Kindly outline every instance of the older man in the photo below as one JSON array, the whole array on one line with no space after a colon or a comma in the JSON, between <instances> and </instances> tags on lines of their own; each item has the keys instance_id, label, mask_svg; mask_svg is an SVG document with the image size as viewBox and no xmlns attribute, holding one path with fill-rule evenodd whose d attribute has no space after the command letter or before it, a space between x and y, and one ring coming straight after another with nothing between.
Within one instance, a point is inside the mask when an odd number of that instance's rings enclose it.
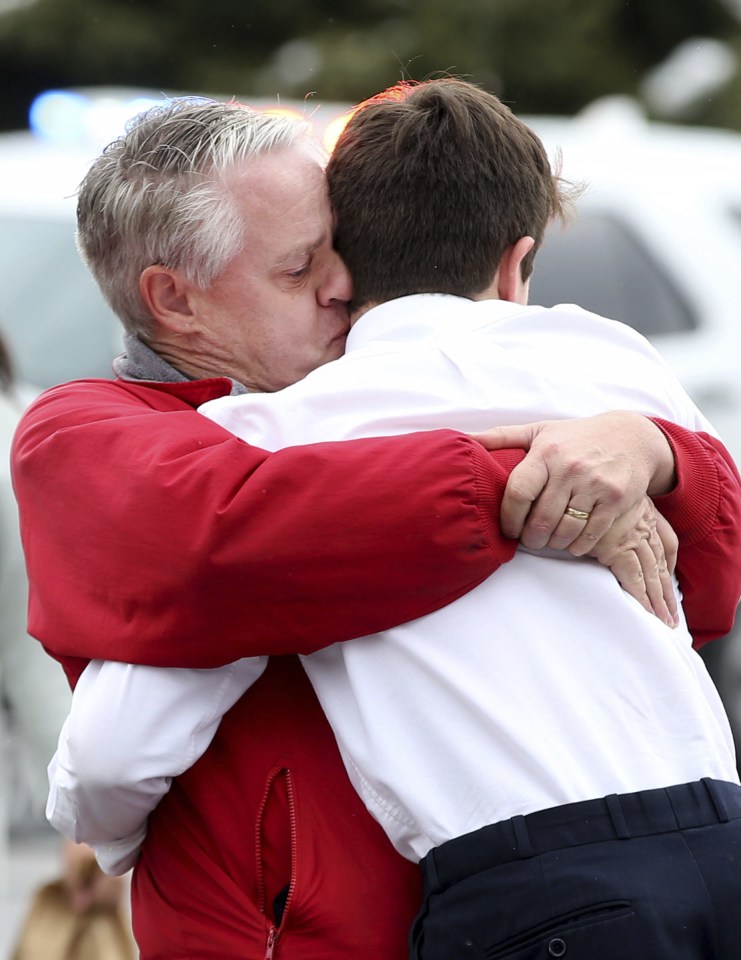
<instances>
[{"instance_id":1,"label":"older man","mask_svg":"<svg viewBox=\"0 0 741 960\"><path fill-rule=\"evenodd\" d=\"M16 440L15 468L32 588L31 629L76 677L89 657L184 667L209 667L251 654L303 653L425 613L465 592L514 553L495 524L505 474L519 457L509 452L497 463L460 432L438 431L402 438L295 448L270 456L196 416L192 405L231 392L274 390L342 353L348 277L332 248L332 223L319 159L297 128L230 105L178 103L141 120L95 164L80 194L80 234L83 253L131 334L117 381L73 384L50 391L29 411ZM328 727L295 659L279 657L226 715L202 760L176 780L153 816L134 878L134 922L143 957L391 957L403 954L404 931L419 894L414 871L393 853L349 787ZM665 436L680 451L679 486L706 532L701 552L718 560L728 548L727 516L738 513L738 490L723 452L706 438L635 417L636 437L615 439L621 455L639 474L622 505L672 488ZM601 506L587 479L564 497L579 496L584 512ZM682 538L688 530L676 491L663 501ZM160 759L154 739L142 758L154 771ZM681 562L698 572L697 555L690 546ZM561 539L572 541L585 525L579 523Z\"/></svg>"}]
</instances>

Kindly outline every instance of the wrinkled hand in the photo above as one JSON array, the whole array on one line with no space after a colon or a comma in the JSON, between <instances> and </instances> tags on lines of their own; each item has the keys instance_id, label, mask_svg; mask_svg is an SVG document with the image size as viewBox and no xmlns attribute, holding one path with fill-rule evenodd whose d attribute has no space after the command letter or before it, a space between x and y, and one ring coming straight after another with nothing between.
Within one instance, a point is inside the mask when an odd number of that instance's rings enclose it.
<instances>
[{"instance_id":1,"label":"wrinkled hand","mask_svg":"<svg viewBox=\"0 0 741 960\"><path fill-rule=\"evenodd\" d=\"M498 427L473 436L488 449L525 448L528 452L524 460L512 471L502 503L501 520L503 533L533 549L550 546L556 549L567 549L576 556L587 554L617 519L646 495L652 496L668 492L674 482L674 462L671 448L662 431L646 417L632 412L613 412L582 419L547 421L515 426ZM590 514L587 522L564 515L568 506Z\"/></svg>"},{"instance_id":2,"label":"wrinkled hand","mask_svg":"<svg viewBox=\"0 0 741 960\"><path fill-rule=\"evenodd\" d=\"M63 881L73 910L77 913L85 913L94 908L115 908L121 904L124 893L124 882L121 878L108 876L101 871L91 848L84 844L78 844L71 841L65 841L63 849Z\"/></svg>"},{"instance_id":3,"label":"wrinkled hand","mask_svg":"<svg viewBox=\"0 0 741 960\"><path fill-rule=\"evenodd\" d=\"M676 537L660 515L646 504L646 496L667 493L675 483L673 451L662 431L646 417L633 412L614 412L581 419L550 421L496 428L474 436L488 449L525 448L529 452L509 477L501 508L501 529L505 536L518 540L531 549L565 549L576 556L591 555L610 567L624 587L665 622L675 622L676 606L670 575L676 561ZM566 515L567 507L585 513L587 518Z\"/></svg>"},{"instance_id":4,"label":"wrinkled hand","mask_svg":"<svg viewBox=\"0 0 741 960\"><path fill-rule=\"evenodd\" d=\"M588 554L609 568L625 591L639 601L644 608L674 628L679 622L677 600L673 585L672 574L675 568L678 549L678 540L671 526L661 515L647 496L616 520Z\"/></svg>"}]
</instances>

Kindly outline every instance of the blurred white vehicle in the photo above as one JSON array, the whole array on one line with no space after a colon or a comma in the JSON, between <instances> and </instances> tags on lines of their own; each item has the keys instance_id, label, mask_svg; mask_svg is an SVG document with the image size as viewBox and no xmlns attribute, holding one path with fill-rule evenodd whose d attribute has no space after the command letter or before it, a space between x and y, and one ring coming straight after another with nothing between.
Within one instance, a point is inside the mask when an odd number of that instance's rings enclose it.
<instances>
[{"instance_id":1,"label":"blurred white vehicle","mask_svg":"<svg viewBox=\"0 0 741 960\"><path fill-rule=\"evenodd\" d=\"M111 357L121 349L116 320L105 305L95 283L80 260L74 242L75 191L92 156L79 147L48 144L29 133L0 134L0 326L9 347L19 379L38 388L79 376L109 376Z\"/></svg>"},{"instance_id":2,"label":"blurred white vehicle","mask_svg":"<svg viewBox=\"0 0 741 960\"><path fill-rule=\"evenodd\" d=\"M693 398L721 434L737 460L741 463L741 325L738 306L741 295L741 135L732 132L648 124L629 100L600 101L570 122L547 117L530 121L551 151L561 148L564 178L585 183L577 218L567 228L553 227L537 259L530 300L545 304L570 301L607 316L627 322L649 337L671 364Z\"/></svg>"},{"instance_id":3,"label":"blurred white vehicle","mask_svg":"<svg viewBox=\"0 0 741 960\"><path fill-rule=\"evenodd\" d=\"M530 294L533 303L572 302L628 323L647 335L667 358L690 393L741 464L741 153L741 133L648 123L633 102L618 98L598 101L575 118L527 117L554 157L560 148L565 178L586 183L575 221L567 228L552 228L538 257ZM48 138L29 133L0 134L0 328L6 329L22 378L40 387L76 376L110 375L110 360L121 349L118 325L74 250L74 192L85 170L102 145L123 130L124 120L152 101L114 91L95 91L47 98L36 119ZM713 673L730 709L741 746L741 628L733 642L710 645ZM348 104L287 103L280 108L312 118L318 133L330 146L348 113Z\"/></svg>"}]
</instances>

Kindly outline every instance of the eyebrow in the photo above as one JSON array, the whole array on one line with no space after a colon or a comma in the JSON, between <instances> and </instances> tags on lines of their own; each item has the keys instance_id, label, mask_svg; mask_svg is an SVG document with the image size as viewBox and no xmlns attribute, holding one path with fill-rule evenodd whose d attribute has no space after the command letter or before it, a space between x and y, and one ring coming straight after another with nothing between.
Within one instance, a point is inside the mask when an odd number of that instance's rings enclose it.
<instances>
[{"instance_id":1,"label":"eyebrow","mask_svg":"<svg viewBox=\"0 0 741 960\"><path fill-rule=\"evenodd\" d=\"M325 232L313 242L300 246L298 246L287 252L285 256L281 257L275 264L276 268L287 265L297 259L310 256L327 241L328 234Z\"/></svg>"}]
</instances>

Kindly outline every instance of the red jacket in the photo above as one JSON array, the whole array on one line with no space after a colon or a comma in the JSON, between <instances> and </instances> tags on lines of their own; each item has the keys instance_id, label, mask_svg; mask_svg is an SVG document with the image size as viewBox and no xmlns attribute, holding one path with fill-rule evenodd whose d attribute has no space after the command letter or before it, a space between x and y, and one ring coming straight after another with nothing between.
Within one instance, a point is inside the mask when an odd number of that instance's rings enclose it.
<instances>
[{"instance_id":1,"label":"red jacket","mask_svg":"<svg viewBox=\"0 0 741 960\"><path fill-rule=\"evenodd\" d=\"M91 656L159 665L212 666L251 654L306 652L424 614L463 594L513 556L513 544L499 535L497 517L506 477L522 454L508 450L489 456L477 443L452 431L293 448L272 454L248 446L194 411L196 404L228 392L229 381L219 379L178 384L83 381L51 389L27 411L16 436L13 462L30 582L30 631L63 663L72 683ZM266 673L224 719L208 752L173 787L155 812L132 886L134 925L143 960L281 958L288 960L402 960L407 928L418 903L417 869L397 856L350 786L326 721L297 659L274 656ZM679 487L659 505L681 537L680 575L691 625L699 642L728 632L739 593L741 496L738 477L717 442L661 423L676 449ZM290 879L288 903L276 936L272 900ZM713 596L697 589L703 580L713 582Z\"/></svg>"}]
</instances>

